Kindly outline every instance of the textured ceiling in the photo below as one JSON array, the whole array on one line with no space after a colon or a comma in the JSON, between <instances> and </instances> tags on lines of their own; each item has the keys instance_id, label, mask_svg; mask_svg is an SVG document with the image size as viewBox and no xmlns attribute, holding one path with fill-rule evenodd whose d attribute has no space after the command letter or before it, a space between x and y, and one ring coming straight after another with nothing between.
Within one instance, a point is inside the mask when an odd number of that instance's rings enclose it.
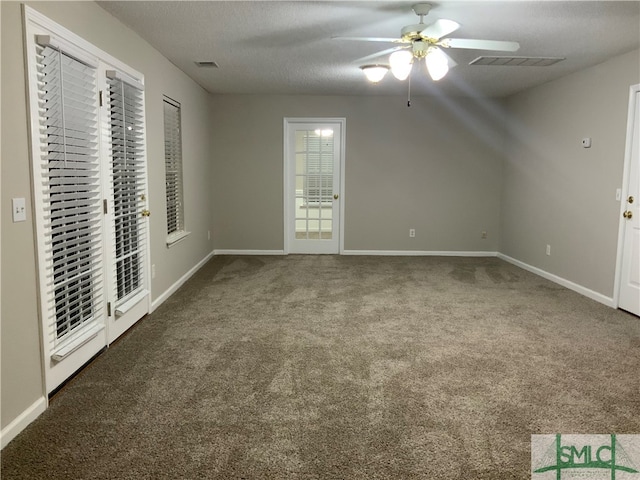
<instances>
[{"instance_id":1,"label":"textured ceiling","mask_svg":"<svg viewBox=\"0 0 640 480\"><path fill-rule=\"evenodd\" d=\"M363 36L398 37L401 27L419 21L411 9L413 2L326 1L322 2L280 1L105 1L98 4L134 30L204 88L212 93L271 94L391 95L406 94L407 84L389 75L378 85L368 83L354 60L394 45L341 41L330 38L334 36ZM498 2L470 1L432 1L433 8L424 21L428 24L440 18L455 20L463 26L452 37L518 41L522 47L514 56L567 57L564 61L548 67L493 66L467 65L480 55L496 55L496 52L456 49L447 51L458 64L444 79L436 83L430 80L422 67L412 73L412 95L438 94L463 95L505 96L602 62L613 56L628 52L640 46L640 1L504 1ZM195 61L216 61L220 68L199 68Z\"/></svg>"}]
</instances>

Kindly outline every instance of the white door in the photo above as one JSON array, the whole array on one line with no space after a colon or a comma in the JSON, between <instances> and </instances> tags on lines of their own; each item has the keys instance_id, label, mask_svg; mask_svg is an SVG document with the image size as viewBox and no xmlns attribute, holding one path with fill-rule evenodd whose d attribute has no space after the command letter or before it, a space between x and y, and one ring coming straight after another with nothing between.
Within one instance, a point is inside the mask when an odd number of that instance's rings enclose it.
<instances>
[{"instance_id":1,"label":"white door","mask_svg":"<svg viewBox=\"0 0 640 480\"><path fill-rule=\"evenodd\" d=\"M107 70L104 91L104 140L103 145L108 146L105 156L109 159L109 170L106 174L109 206L107 213L108 229L108 240L106 244L107 262L109 272L107 340L110 344L149 311L148 272L147 250L148 238L147 182L145 154L144 121L143 86L114 70Z\"/></svg>"},{"instance_id":2,"label":"white door","mask_svg":"<svg viewBox=\"0 0 640 480\"><path fill-rule=\"evenodd\" d=\"M623 215L624 229L619 301L620 308L640 316L640 137L640 92L635 92L635 112L632 120L633 124L630 130L632 136L630 153L628 183L626 190L626 198L622 198L624 211Z\"/></svg>"},{"instance_id":3,"label":"white door","mask_svg":"<svg viewBox=\"0 0 640 480\"><path fill-rule=\"evenodd\" d=\"M285 119L285 247L286 253L327 254L336 254L340 252L341 242L340 224L342 196L341 185L341 172L344 154L343 149L344 119Z\"/></svg>"},{"instance_id":4,"label":"white door","mask_svg":"<svg viewBox=\"0 0 640 480\"><path fill-rule=\"evenodd\" d=\"M43 324L43 343L47 393L55 389L106 345L106 312L103 238L104 232L99 145L99 109L97 91L97 63L92 59L66 53L64 46L52 45L50 35L28 35L29 75L38 80L29 82L31 117L32 163L38 248L40 307Z\"/></svg>"}]
</instances>

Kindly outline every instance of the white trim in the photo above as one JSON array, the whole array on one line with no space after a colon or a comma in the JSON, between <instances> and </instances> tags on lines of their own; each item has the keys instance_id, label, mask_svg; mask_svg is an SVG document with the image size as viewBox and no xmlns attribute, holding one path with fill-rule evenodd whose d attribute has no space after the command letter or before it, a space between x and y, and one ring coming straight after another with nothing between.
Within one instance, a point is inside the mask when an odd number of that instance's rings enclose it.
<instances>
[{"instance_id":1,"label":"white trim","mask_svg":"<svg viewBox=\"0 0 640 480\"><path fill-rule=\"evenodd\" d=\"M253 250L231 249L215 249L214 252L215 255L285 255L285 250Z\"/></svg>"},{"instance_id":2,"label":"white trim","mask_svg":"<svg viewBox=\"0 0 640 480\"><path fill-rule=\"evenodd\" d=\"M98 69L98 62L95 56L87 56L87 53L79 49L74 45L69 43L63 38L56 38L52 40L52 35L46 35L36 34L34 42L38 45L44 47L49 47L74 59L81 63L94 69Z\"/></svg>"},{"instance_id":3,"label":"white trim","mask_svg":"<svg viewBox=\"0 0 640 480\"><path fill-rule=\"evenodd\" d=\"M177 281L163 293L154 300L151 303L150 309L149 313L151 313L156 309L174 293L191 277L201 268L215 255L213 251L208 254L199 262L187 272Z\"/></svg>"},{"instance_id":4,"label":"white trim","mask_svg":"<svg viewBox=\"0 0 640 480\"><path fill-rule=\"evenodd\" d=\"M284 219L283 223L284 228L283 251L286 255L290 250L289 233L290 224L289 220L290 212L289 200L288 196L289 190L289 181L290 177L288 161L291 154L290 150L289 141L290 128L289 123L289 117L283 117L283 185L283 209Z\"/></svg>"},{"instance_id":5,"label":"white trim","mask_svg":"<svg viewBox=\"0 0 640 480\"><path fill-rule=\"evenodd\" d=\"M84 345L97 336L105 327L104 323L102 324L97 324L90 328L82 332L82 334L70 341L64 343L60 346L55 348L51 351L51 358L53 361L60 362Z\"/></svg>"},{"instance_id":6,"label":"white trim","mask_svg":"<svg viewBox=\"0 0 640 480\"><path fill-rule=\"evenodd\" d=\"M381 256L436 256L459 257L495 257L499 255L497 252L479 251L415 251L393 250L344 250L341 254L348 255L358 255Z\"/></svg>"},{"instance_id":7,"label":"white trim","mask_svg":"<svg viewBox=\"0 0 640 480\"><path fill-rule=\"evenodd\" d=\"M118 305L115 310L115 316L118 317L124 315L141 301L148 297L149 293L148 289L142 289L130 298Z\"/></svg>"},{"instance_id":8,"label":"white trim","mask_svg":"<svg viewBox=\"0 0 640 480\"><path fill-rule=\"evenodd\" d=\"M23 430L46 410L48 402L46 397L42 396L20 414L0 432L0 448L2 449Z\"/></svg>"},{"instance_id":9,"label":"white trim","mask_svg":"<svg viewBox=\"0 0 640 480\"><path fill-rule=\"evenodd\" d=\"M144 84L124 73L117 70L107 69L105 72L106 77L110 79L115 79L127 84L141 91L144 91Z\"/></svg>"},{"instance_id":10,"label":"white trim","mask_svg":"<svg viewBox=\"0 0 640 480\"><path fill-rule=\"evenodd\" d=\"M498 258L551 281L580 294L605 305L616 309L616 303L613 298L609 297L556 275L525 263L503 254L499 253L497 255Z\"/></svg>"},{"instance_id":11,"label":"white trim","mask_svg":"<svg viewBox=\"0 0 640 480\"><path fill-rule=\"evenodd\" d=\"M178 243L182 240L189 236L191 232L190 231L180 230L181 231L174 232L168 236L167 236L166 240L166 244L167 248L170 248Z\"/></svg>"},{"instance_id":12,"label":"white trim","mask_svg":"<svg viewBox=\"0 0 640 480\"><path fill-rule=\"evenodd\" d=\"M621 194L619 218L619 223L617 249L616 262L613 293L614 307L617 308L619 304L620 289L622 270L623 247L625 230L627 222L622 215L627 206L625 200L628 196L629 178L631 166L631 160L633 137L634 131L636 100L635 95L640 93L640 83L630 87L629 92L629 99L625 151L623 170Z\"/></svg>"}]
</instances>

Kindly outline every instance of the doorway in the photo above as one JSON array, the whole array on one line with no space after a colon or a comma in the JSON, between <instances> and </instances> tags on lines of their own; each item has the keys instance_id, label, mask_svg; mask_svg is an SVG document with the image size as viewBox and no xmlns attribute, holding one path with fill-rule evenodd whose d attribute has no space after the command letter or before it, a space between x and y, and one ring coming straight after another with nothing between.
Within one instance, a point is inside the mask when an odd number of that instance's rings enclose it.
<instances>
[{"instance_id":1,"label":"doorway","mask_svg":"<svg viewBox=\"0 0 640 480\"><path fill-rule=\"evenodd\" d=\"M339 254L343 248L342 228L343 208L344 135L345 119L324 118L308 119L285 118L284 133L284 183L285 253L312 254Z\"/></svg>"}]
</instances>

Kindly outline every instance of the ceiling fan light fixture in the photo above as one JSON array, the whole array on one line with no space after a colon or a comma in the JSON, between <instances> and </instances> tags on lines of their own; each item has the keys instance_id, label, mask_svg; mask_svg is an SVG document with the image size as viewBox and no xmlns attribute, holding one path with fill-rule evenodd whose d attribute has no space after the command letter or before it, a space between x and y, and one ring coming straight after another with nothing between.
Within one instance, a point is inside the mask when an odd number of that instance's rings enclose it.
<instances>
[{"instance_id":1,"label":"ceiling fan light fixture","mask_svg":"<svg viewBox=\"0 0 640 480\"><path fill-rule=\"evenodd\" d=\"M447 56L438 48L434 48L430 50L425 59L426 64L429 74L434 81L437 81L443 78L448 72L449 68Z\"/></svg>"},{"instance_id":2,"label":"ceiling fan light fixture","mask_svg":"<svg viewBox=\"0 0 640 480\"><path fill-rule=\"evenodd\" d=\"M395 78L402 81L406 79L409 75L411 71L412 67L413 55L410 51L406 50L402 50L394 52L390 55L389 60L391 68L391 71Z\"/></svg>"},{"instance_id":3,"label":"ceiling fan light fixture","mask_svg":"<svg viewBox=\"0 0 640 480\"><path fill-rule=\"evenodd\" d=\"M385 65L367 65L360 67L363 72L368 80L373 83L377 83L381 81L389 70L389 67Z\"/></svg>"}]
</instances>

